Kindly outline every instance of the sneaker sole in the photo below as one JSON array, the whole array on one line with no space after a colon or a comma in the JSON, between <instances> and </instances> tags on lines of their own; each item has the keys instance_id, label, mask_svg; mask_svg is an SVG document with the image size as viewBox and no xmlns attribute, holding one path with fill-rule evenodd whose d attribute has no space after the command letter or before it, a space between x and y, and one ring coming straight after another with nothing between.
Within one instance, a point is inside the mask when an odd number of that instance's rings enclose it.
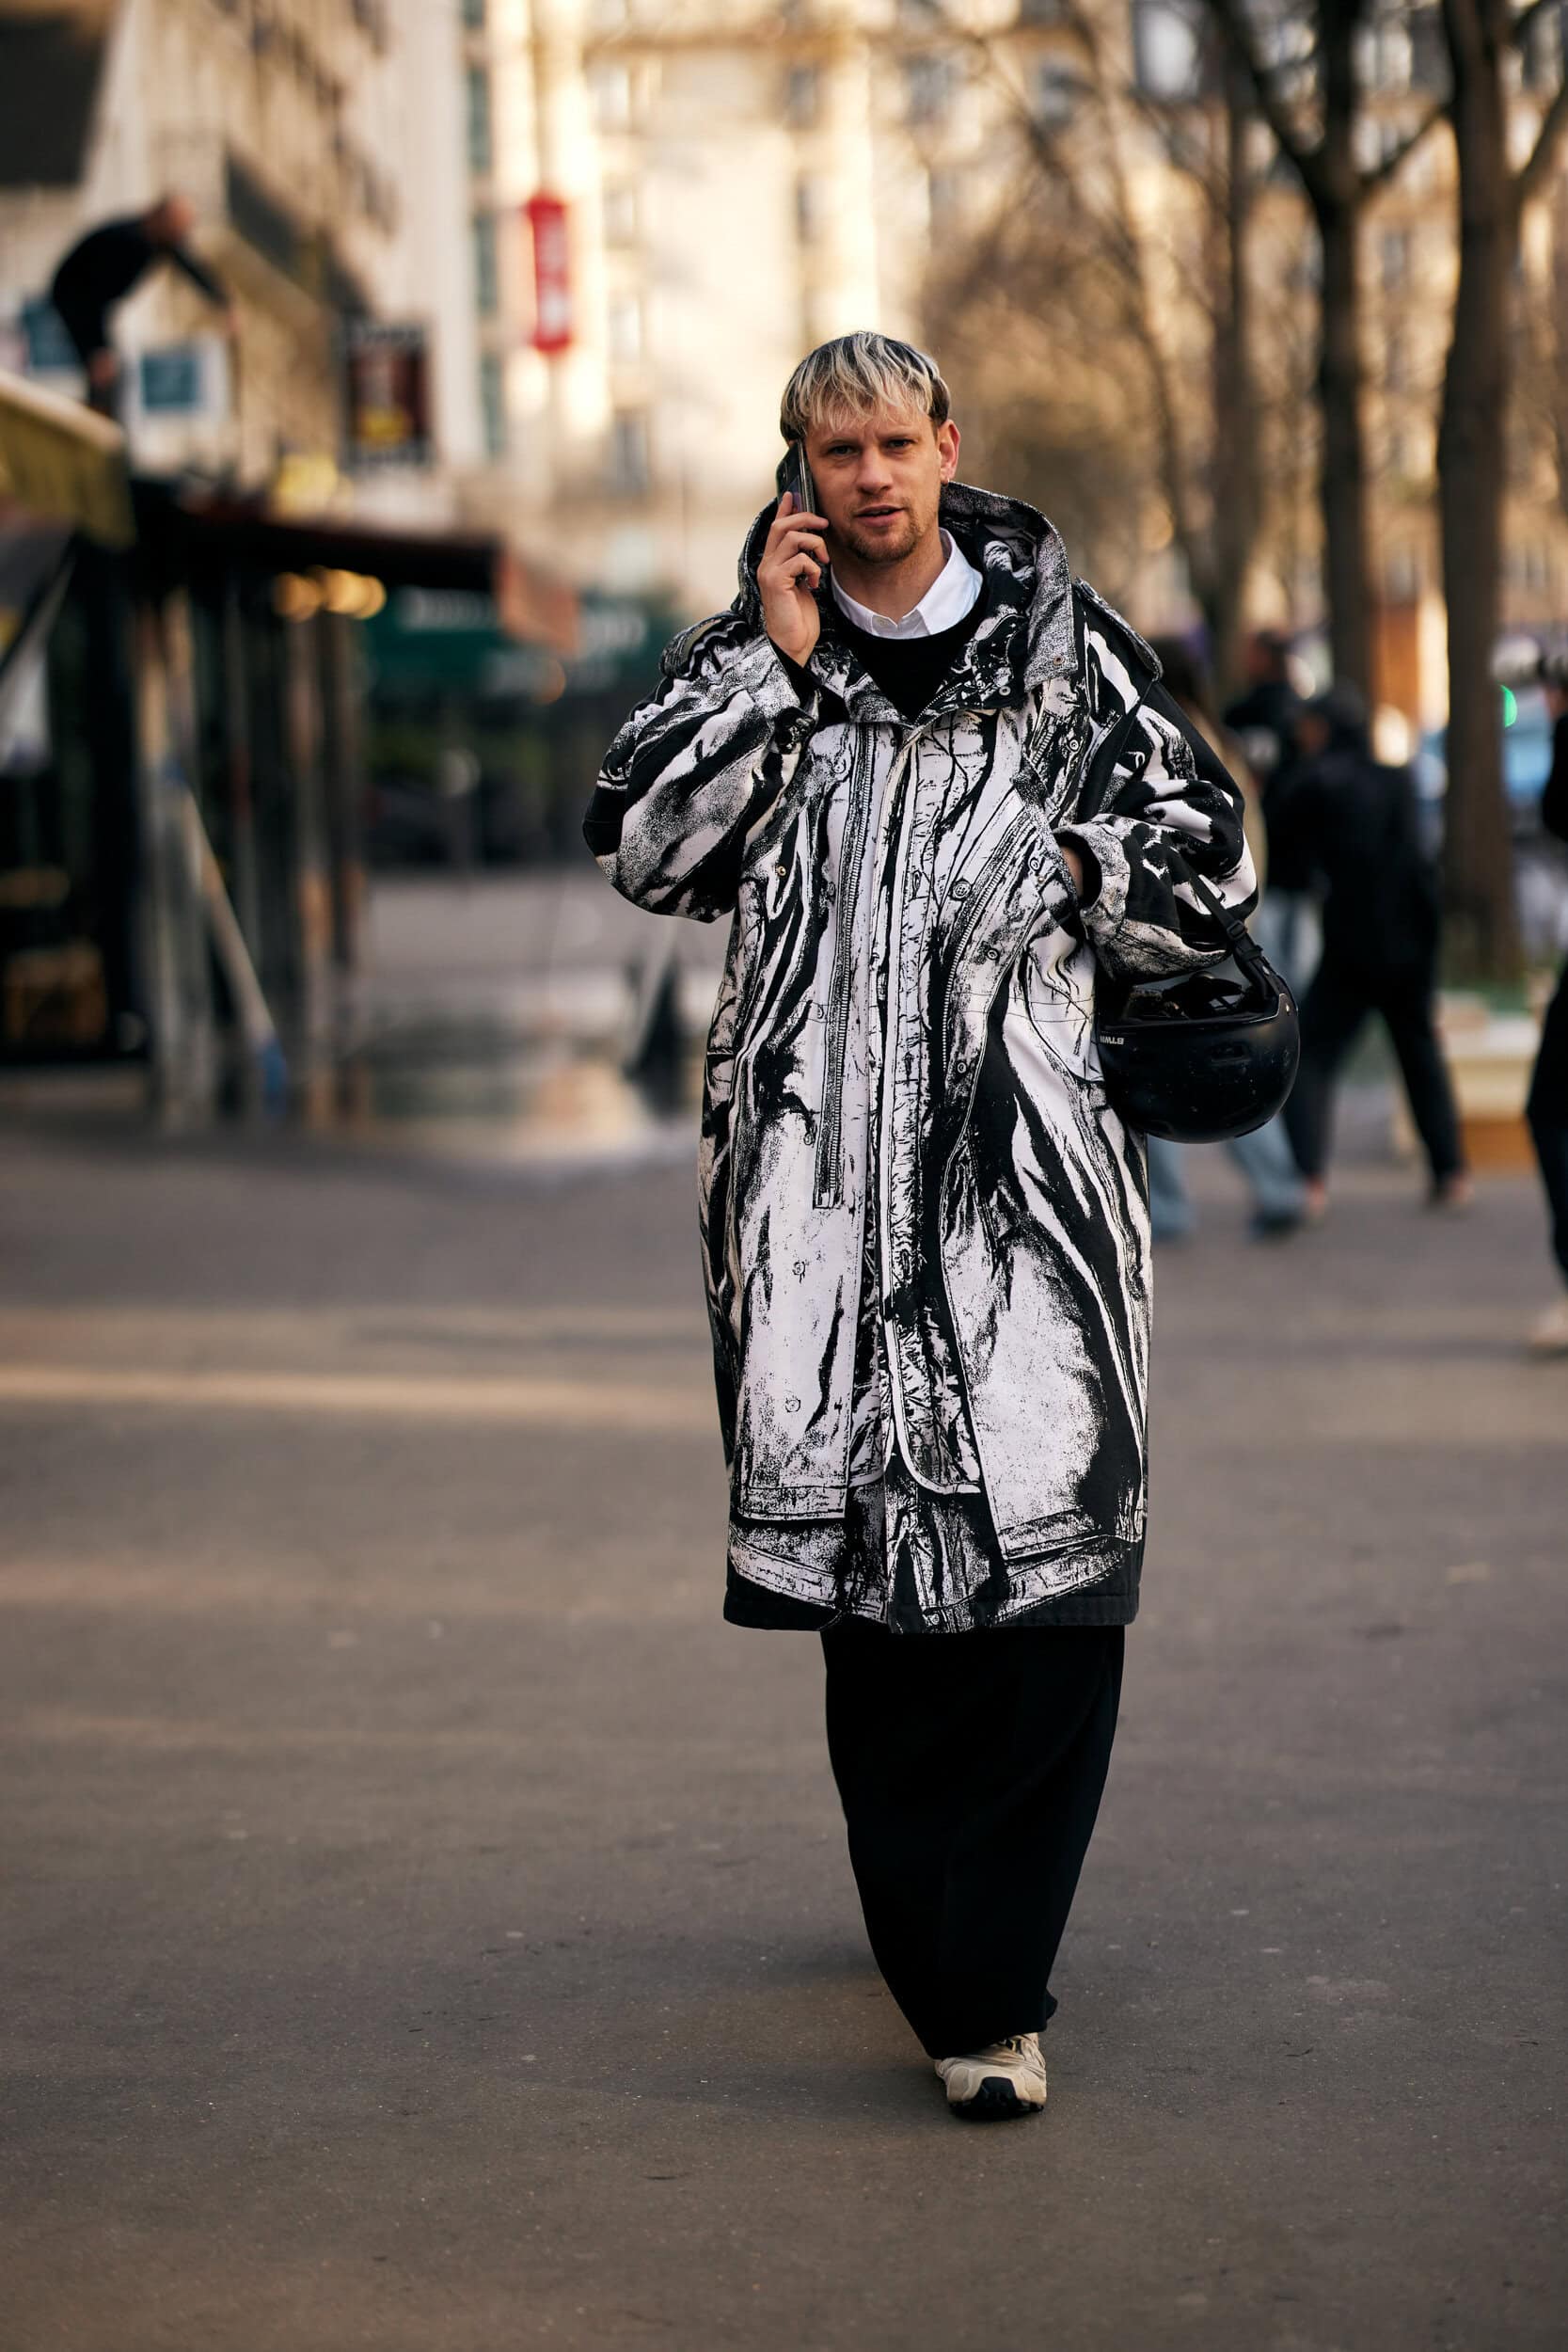
<instances>
[{"instance_id":1,"label":"sneaker sole","mask_svg":"<svg viewBox=\"0 0 1568 2352\"><path fill-rule=\"evenodd\" d=\"M1045 2102L1030 2102L1021 2097L1010 2081L1005 2076L986 2077L968 2100L950 2104L950 2111L959 2119L975 2122L1007 2121L1039 2113Z\"/></svg>"}]
</instances>

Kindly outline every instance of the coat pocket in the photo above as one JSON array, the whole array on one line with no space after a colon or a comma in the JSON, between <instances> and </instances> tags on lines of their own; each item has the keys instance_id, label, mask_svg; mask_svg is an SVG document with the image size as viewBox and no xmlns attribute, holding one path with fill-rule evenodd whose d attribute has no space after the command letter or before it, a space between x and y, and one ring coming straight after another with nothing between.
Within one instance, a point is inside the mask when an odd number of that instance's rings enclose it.
<instances>
[{"instance_id":1,"label":"coat pocket","mask_svg":"<svg viewBox=\"0 0 1568 2352\"><path fill-rule=\"evenodd\" d=\"M1050 1069L1080 1084L1097 1088L1102 1087L1102 1073L1095 1037L1092 1009L1070 1000L1053 1000L1041 1003L1013 1002L1004 1013L1004 1031L1012 1057L1039 1056Z\"/></svg>"}]
</instances>

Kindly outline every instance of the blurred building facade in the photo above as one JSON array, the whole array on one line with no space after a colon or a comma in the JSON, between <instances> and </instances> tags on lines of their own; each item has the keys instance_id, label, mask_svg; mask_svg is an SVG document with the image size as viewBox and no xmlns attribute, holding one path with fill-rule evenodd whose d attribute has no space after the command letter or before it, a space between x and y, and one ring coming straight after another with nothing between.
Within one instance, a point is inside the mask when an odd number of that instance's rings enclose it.
<instances>
[{"instance_id":1,"label":"blurred building facade","mask_svg":"<svg viewBox=\"0 0 1568 2352\"><path fill-rule=\"evenodd\" d=\"M1095 30L1098 72L1124 86L1121 204L1148 249L1148 296L1176 385L1198 404L1212 398L1209 325L1194 294L1208 231L1199 180L1172 160L1182 138L1212 158L1221 128L1195 12L1171 0L802 0L773 9L734 0L461 0L466 119L489 475L482 491L532 529L575 575L628 594L664 588L691 612L725 599L743 527L770 492L778 390L803 348L854 324L921 337L942 330L932 282L986 262L994 230L1018 204L1042 134L1068 143L1086 103L1084 29ZM1370 209L1365 230L1366 379L1379 592L1425 646L1422 673L1433 677L1435 416L1455 262L1453 145L1439 126ZM1249 597L1257 618L1311 619L1319 598L1311 355L1313 236L1303 202L1256 124L1249 157L1259 185L1249 228L1259 369L1270 412L1268 532ZM1508 616L1522 625L1568 609L1568 339L1555 330L1568 279L1568 176L1560 169L1526 219L1521 308L1530 327L1516 424ZM1161 496L1123 471L1117 514L1073 547L1156 627L1181 625L1194 610ZM1429 107L1444 71L1434 9L1400 4L1375 10L1361 48L1369 161ZM1544 48L1521 66L1511 99L1515 143L1533 135L1558 65ZM1075 203L1106 204L1109 165L1091 141L1078 158ZM982 373L945 347L964 414L983 413ZM1044 366L1063 400L1074 396L1070 325ZM1103 422L1104 388L1083 383L1089 431ZM1555 12L1544 10L1541 42L1560 40Z\"/></svg>"},{"instance_id":2,"label":"blurred building facade","mask_svg":"<svg viewBox=\"0 0 1568 2352\"><path fill-rule=\"evenodd\" d=\"M618 599L695 612L728 598L740 535L771 489L778 391L802 349L862 323L935 342L952 374L974 468L1051 507L1077 561L1154 628L1186 624L1196 612L1137 350L1103 285L1071 293L1054 273L1051 235L1098 213L1136 244L1149 341L1159 346L1196 506L1228 494L1224 447L1196 447L1195 422L1214 416L1214 342L1202 288L1216 264L1203 177L1179 158L1216 159L1223 129L1196 9L1175 0L0 0L0 342L33 362L27 321L61 253L87 227L178 184L198 206L198 244L235 292L241 334L227 354L196 291L162 271L124 307L119 332L135 354L197 342L230 385L185 413L132 408L133 459L157 471L194 464L302 512L328 506L502 528L578 583ZM1455 262L1453 146L1439 127L1370 207L1365 230L1366 377L1377 580L1424 707L1441 672L1433 488L1435 418ZM1312 232L1300 198L1257 122L1250 133L1252 341L1265 418L1266 521L1246 590L1252 617L1310 623L1318 609ZM1525 219L1507 599L1510 622L1535 625L1568 609L1568 178L1560 169ZM1444 71L1433 8L1390 0L1369 22L1361 58L1370 158L1429 107ZM367 448L345 416L344 342L358 335L371 397L405 329L423 370L423 446ZM949 331L957 296L1012 268L1025 215L1038 268L998 330ZM1545 9L1511 98L1515 139L1530 137L1560 63L1560 10ZM1067 163L1054 200L1041 171L1049 152Z\"/></svg>"},{"instance_id":3,"label":"blurred building facade","mask_svg":"<svg viewBox=\"0 0 1568 2352\"><path fill-rule=\"evenodd\" d=\"M631 595L667 590L692 612L727 600L743 530L772 491L779 391L802 350L858 325L920 336L929 247L984 209L1006 166L996 125L1017 97L964 72L932 10L877 0L802 0L778 10L745 0L464 0L465 68L495 490L577 576ZM1001 19L1014 81L1046 88L1062 35L1048 8L1005 0Z\"/></svg>"},{"instance_id":4,"label":"blurred building facade","mask_svg":"<svg viewBox=\"0 0 1568 2352\"><path fill-rule=\"evenodd\" d=\"M0 326L9 365L69 390L76 372L52 331L44 299L55 266L78 237L107 219L140 211L168 188L187 194L198 214L194 244L233 295L239 334L226 350L211 309L176 272L155 269L120 309L115 335L128 360L126 413L134 462L151 471L196 468L303 509L347 503L440 516L451 504L448 475L482 456L474 304L467 282L467 194L461 158L461 68L445 13L415 0L341 0L288 7L274 0L3 0L0 10ZM418 430L368 452L355 495L344 483L346 345L357 334L372 375L379 358L367 322L405 328L404 382L415 385ZM193 356L183 376L156 363L173 351Z\"/></svg>"}]
</instances>

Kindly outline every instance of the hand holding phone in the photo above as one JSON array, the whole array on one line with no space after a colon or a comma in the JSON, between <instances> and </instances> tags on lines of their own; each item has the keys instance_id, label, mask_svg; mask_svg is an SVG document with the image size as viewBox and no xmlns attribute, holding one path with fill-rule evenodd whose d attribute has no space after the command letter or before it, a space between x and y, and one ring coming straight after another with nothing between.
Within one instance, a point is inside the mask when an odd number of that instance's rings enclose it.
<instances>
[{"instance_id":1,"label":"hand holding phone","mask_svg":"<svg viewBox=\"0 0 1568 2352\"><path fill-rule=\"evenodd\" d=\"M813 510L811 476L799 444L790 451L779 472L784 488L757 572L766 631L781 653L800 666L808 660L821 633L817 596L829 561L825 538L827 520Z\"/></svg>"}]
</instances>

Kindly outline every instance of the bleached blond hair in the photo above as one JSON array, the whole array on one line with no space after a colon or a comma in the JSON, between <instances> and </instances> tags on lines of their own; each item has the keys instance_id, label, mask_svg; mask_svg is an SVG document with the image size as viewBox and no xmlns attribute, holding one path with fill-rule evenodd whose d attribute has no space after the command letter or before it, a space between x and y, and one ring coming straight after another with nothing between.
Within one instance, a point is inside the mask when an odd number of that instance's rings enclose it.
<instances>
[{"instance_id":1,"label":"bleached blond hair","mask_svg":"<svg viewBox=\"0 0 1568 2352\"><path fill-rule=\"evenodd\" d=\"M950 392L934 360L917 347L873 331L860 330L817 346L798 364L784 389L780 409L780 431L786 443L803 442L812 430L849 423L879 408L914 409L927 415L934 428L945 421L950 412Z\"/></svg>"}]
</instances>

